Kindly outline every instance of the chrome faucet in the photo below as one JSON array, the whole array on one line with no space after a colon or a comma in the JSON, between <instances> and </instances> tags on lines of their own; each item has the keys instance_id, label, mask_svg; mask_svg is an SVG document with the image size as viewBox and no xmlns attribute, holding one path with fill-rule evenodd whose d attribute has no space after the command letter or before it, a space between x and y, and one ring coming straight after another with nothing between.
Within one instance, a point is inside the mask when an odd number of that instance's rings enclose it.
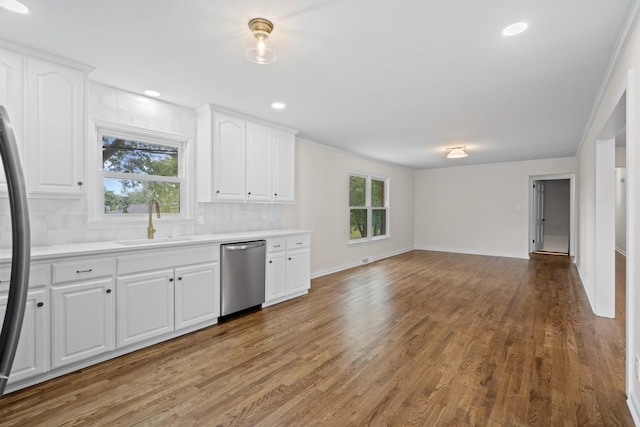
<instances>
[{"instance_id":1,"label":"chrome faucet","mask_svg":"<svg viewBox=\"0 0 640 427\"><path fill-rule=\"evenodd\" d=\"M159 203L156 199L152 199L149 201L148 210L149 215L148 224L148 239L152 239L154 238L154 234L156 231L153 226L152 217L153 206L155 205L157 216L159 219L160 217L160 210Z\"/></svg>"}]
</instances>

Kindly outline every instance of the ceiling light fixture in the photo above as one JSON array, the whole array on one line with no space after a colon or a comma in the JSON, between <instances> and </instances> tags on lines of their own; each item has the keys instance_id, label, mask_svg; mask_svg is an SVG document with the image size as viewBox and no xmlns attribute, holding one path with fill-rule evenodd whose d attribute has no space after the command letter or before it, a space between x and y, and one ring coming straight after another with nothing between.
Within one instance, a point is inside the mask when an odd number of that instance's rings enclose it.
<instances>
[{"instance_id":1,"label":"ceiling light fixture","mask_svg":"<svg viewBox=\"0 0 640 427\"><path fill-rule=\"evenodd\" d=\"M263 18L255 18L250 20L248 25L253 37L248 42L245 52L246 58L251 61L258 64L269 64L274 62L276 58L276 54L271 45L267 43L267 40L274 28L273 24L268 20Z\"/></svg>"},{"instance_id":2,"label":"ceiling light fixture","mask_svg":"<svg viewBox=\"0 0 640 427\"><path fill-rule=\"evenodd\" d=\"M148 96L155 97L160 97L161 95L160 93L154 90L144 90L143 93Z\"/></svg>"},{"instance_id":3,"label":"ceiling light fixture","mask_svg":"<svg viewBox=\"0 0 640 427\"><path fill-rule=\"evenodd\" d=\"M527 23L523 22L518 22L520 23L515 23L510 25L503 30L502 33L505 36L513 36L519 34L523 32L527 29L528 25Z\"/></svg>"},{"instance_id":4,"label":"ceiling light fixture","mask_svg":"<svg viewBox=\"0 0 640 427\"><path fill-rule=\"evenodd\" d=\"M271 107L275 109L283 109L287 106L284 103L280 102L275 102L271 104Z\"/></svg>"},{"instance_id":5,"label":"ceiling light fixture","mask_svg":"<svg viewBox=\"0 0 640 427\"><path fill-rule=\"evenodd\" d=\"M456 147L446 148L446 157L449 158L462 158L467 157L467 151L466 146L460 146Z\"/></svg>"},{"instance_id":6,"label":"ceiling light fixture","mask_svg":"<svg viewBox=\"0 0 640 427\"><path fill-rule=\"evenodd\" d=\"M30 12L29 8L20 2L16 0L0 0L0 8L4 8L10 11L21 14L27 14Z\"/></svg>"}]
</instances>

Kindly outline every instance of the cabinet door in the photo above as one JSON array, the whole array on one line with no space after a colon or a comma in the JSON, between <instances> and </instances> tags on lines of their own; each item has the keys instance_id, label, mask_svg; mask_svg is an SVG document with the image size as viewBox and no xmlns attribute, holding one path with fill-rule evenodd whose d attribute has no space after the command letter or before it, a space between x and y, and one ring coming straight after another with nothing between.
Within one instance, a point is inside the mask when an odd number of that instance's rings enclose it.
<instances>
[{"instance_id":1,"label":"cabinet door","mask_svg":"<svg viewBox=\"0 0 640 427\"><path fill-rule=\"evenodd\" d=\"M310 249L299 249L301 250L289 251L287 253L287 293L289 294L305 290L310 287Z\"/></svg>"},{"instance_id":2,"label":"cabinet door","mask_svg":"<svg viewBox=\"0 0 640 427\"><path fill-rule=\"evenodd\" d=\"M83 170L82 166L84 131L84 92L85 76L82 72L35 59L29 59L28 64L27 103L29 131L28 136L28 153L26 165L30 194L69 197L80 197L82 193Z\"/></svg>"},{"instance_id":3,"label":"cabinet door","mask_svg":"<svg viewBox=\"0 0 640 427\"><path fill-rule=\"evenodd\" d=\"M118 300L117 323L117 344L119 348L170 332L174 330L174 277L173 270L162 270L157 272L145 273L118 277L117 282Z\"/></svg>"},{"instance_id":4,"label":"cabinet door","mask_svg":"<svg viewBox=\"0 0 640 427\"><path fill-rule=\"evenodd\" d=\"M245 200L245 121L235 118L215 113L214 118L213 164L214 200Z\"/></svg>"},{"instance_id":5,"label":"cabinet door","mask_svg":"<svg viewBox=\"0 0 640 427\"><path fill-rule=\"evenodd\" d=\"M273 196L273 200L280 202L295 202L295 135L276 129L274 132L274 145Z\"/></svg>"},{"instance_id":6,"label":"cabinet door","mask_svg":"<svg viewBox=\"0 0 640 427\"><path fill-rule=\"evenodd\" d=\"M84 359L113 350L115 341L115 318L114 281L112 277L57 287L52 287L52 359L53 369Z\"/></svg>"},{"instance_id":7,"label":"cabinet door","mask_svg":"<svg viewBox=\"0 0 640 427\"><path fill-rule=\"evenodd\" d=\"M219 284L220 273L218 263L210 263L206 264L175 269L175 328L178 329L219 317L220 307L219 293L220 289L220 282Z\"/></svg>"},{"instance_id":8,"label":"cabinet door","mask_svg":"<svg viewBox=\"0 0 640 427\"><path fill-rule=\"evenodd\" d=\"M46 372L49 353L47 323L49 308L48 293L46 289L28 291L23 322L18 346L8 381L9 384ZM0 327L2 326L6 310L8 295L0 295Z\"/></svg>"},{"instance_id":9,"label":"cabinet door","mask_svg":"<svg viewBox=\"0 0 640 427\"><path fill-rule=\"evenodd\" d=\"M272 197L271 182L272 164L271 153L273 134L272 128L263 125L247 122L246 127L246 201L270 201Z\"/></svg>"},{"instance_id":10,"label":"cabinet door","mask_svg":"<svg viewBox=\"0 0 640 427\"><path fill-rule=\"evenodd\" d=\"M276 252L274 253L268 253L266 259L266 302L285 296L286 292L286 277L285 252Z\"/></svg>"},{"instance_id":11,"label":"cabinet door","mask_svg":"<svg viewBox=\"0 0 640 427\"><path fill-rule=\"evenodd\" d=\"M22 150L24 142L23 138L24 120L24 80L23 76L24 60L22 56L6 51L0 50L0 104L6 108L9 117L19 150ZM6 181L3 167L0 161L0 192L7 192Z\"/></svg>"}]
</instances>

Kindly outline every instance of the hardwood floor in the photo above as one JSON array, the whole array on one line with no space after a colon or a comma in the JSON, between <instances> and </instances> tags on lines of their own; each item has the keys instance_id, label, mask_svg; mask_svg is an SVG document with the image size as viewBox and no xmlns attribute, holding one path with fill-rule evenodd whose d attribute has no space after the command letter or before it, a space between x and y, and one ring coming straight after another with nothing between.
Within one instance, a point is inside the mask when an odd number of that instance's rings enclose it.
<instances>
[{"instance_id":1,"label":"hardwood floor","mask_svg":"<svg viewBox=\"0 0 640 427\"><path fill-rule=\"evenodd\" d=\"M540 256L527 260L421 251L412 252L313 280L310 295L230 320L224 323L0 398L0 425L241 425L284 426L415 425L570 426L574 425L633 426L625 401L624 382L625 337L623 319L602 319L593 315L570 257Z\"/></svg>"}]
</instances>

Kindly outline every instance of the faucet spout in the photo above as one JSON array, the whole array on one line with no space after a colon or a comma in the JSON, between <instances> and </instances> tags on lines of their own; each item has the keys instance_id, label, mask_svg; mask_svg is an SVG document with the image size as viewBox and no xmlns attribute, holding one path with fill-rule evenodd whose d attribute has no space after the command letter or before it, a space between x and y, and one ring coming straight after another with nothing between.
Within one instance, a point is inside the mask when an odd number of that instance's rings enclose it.
<instances>
[{"instance_id":1,"label":"faucet spout","mask_svg":"<svg viewBox=\"0 0 640 427\"><path fill-rule=\"evenodd\" d=\"M153 210L153 206L155 205L157 216L159 219L160 217L160 211L159 202L155 199L153 199L149 201L148 210L148 239L153 239L156 231L154 227L153 226L152 216Z\"/></svg>"}]
</instances>

